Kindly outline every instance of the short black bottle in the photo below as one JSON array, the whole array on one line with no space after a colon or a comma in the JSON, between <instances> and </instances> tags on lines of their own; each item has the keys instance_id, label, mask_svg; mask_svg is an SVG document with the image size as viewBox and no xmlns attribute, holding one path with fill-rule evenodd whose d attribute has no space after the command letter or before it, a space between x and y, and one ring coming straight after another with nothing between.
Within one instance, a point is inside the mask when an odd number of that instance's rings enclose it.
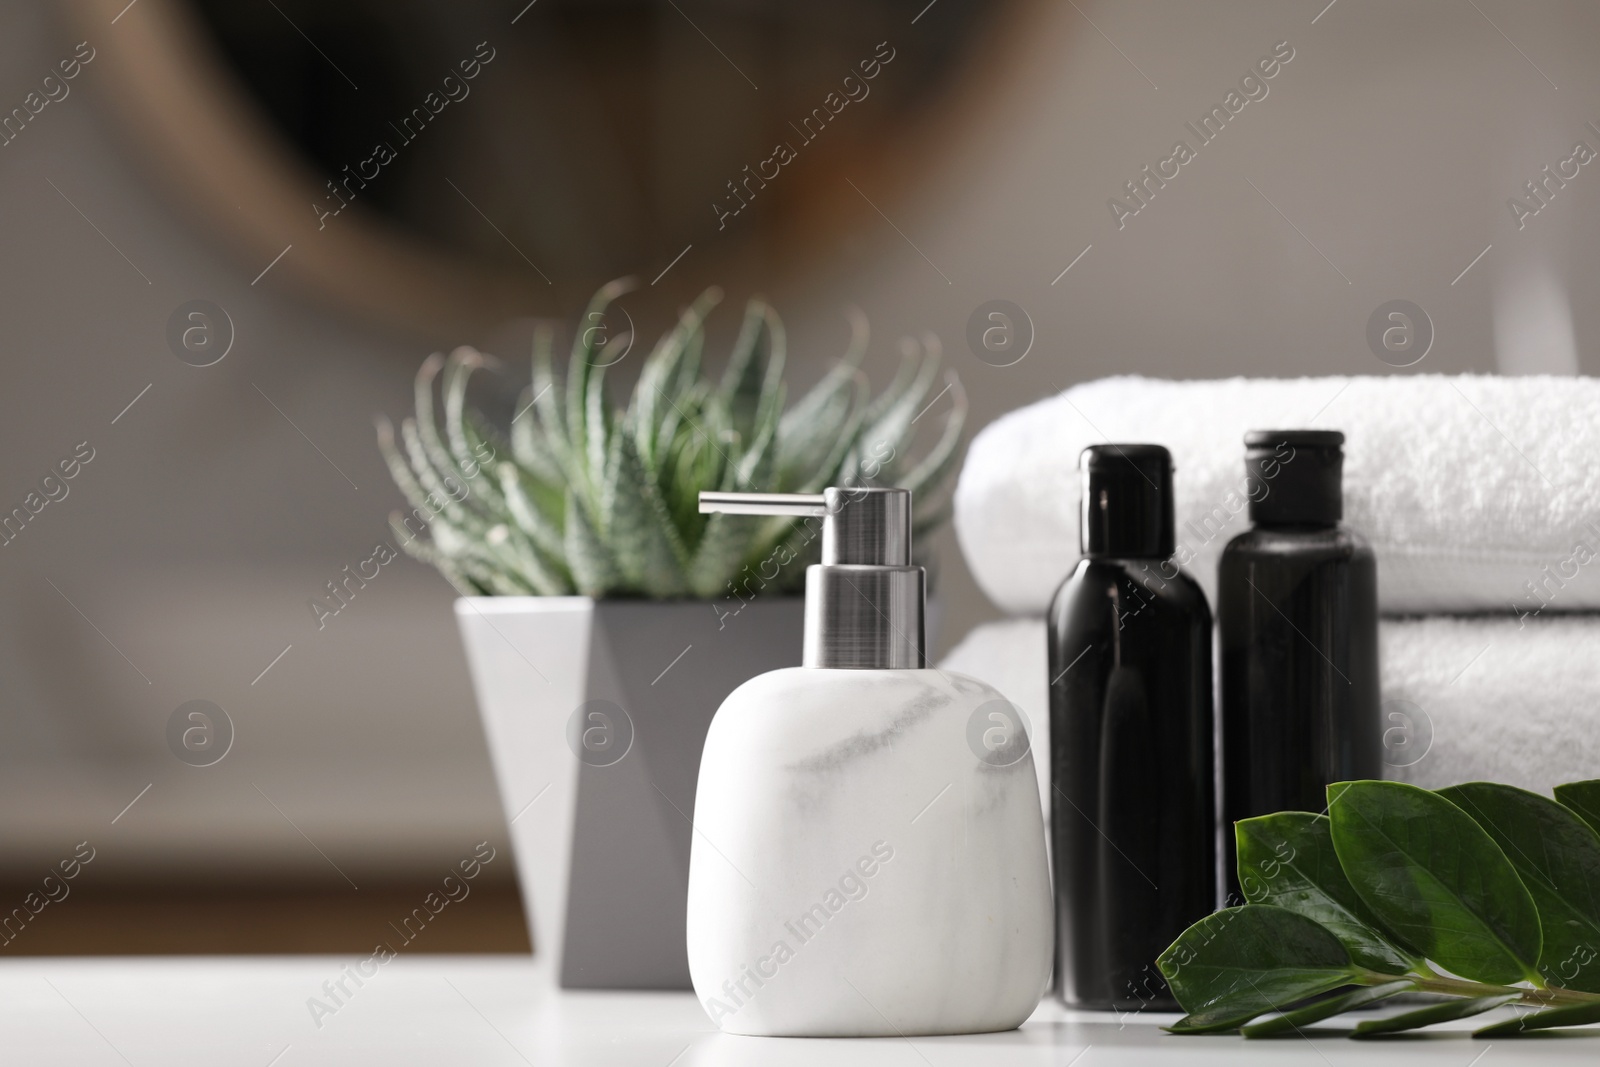
<instances>
[{"instance_id":1,"label":"short black bottle","mask_svg":"<svg viewBox=\"0 0 1600 1067\"><path fill-rule=\"evenodd\" d=\"M1071 1006L1102 1009L1177 1009L1154 961L1183 930L1212 911L1217 897L1210 611L1201 588L1175 565L1171 457L1166 449L1155 445L1098 445L1085 450L1080 458L1083 480L1081 543L1083 558L1055 595L1048 617L1052 772L1052 848L1057 912L1056 979L1058 994Z\"/></svg>"},{"instance_id":2,"label":"short black bottle","mask_svg":"<svg viewBox=\"0 0 1600 1067\"><path fill-rule=\"evenodd\" d=\"M1282 810L1325 811L1325 787L1332 782L1383 777L1377 625L1377 575L1374 552L1358 534L1342 524L1342 433L1335 431L1256 431L1245 436L1247 489L1252 528L1231 540L1220 562L1218 597L1221 667L1225 871L1230 893L1238 893L1233 822Z\"/></svg>"}]
</instances>

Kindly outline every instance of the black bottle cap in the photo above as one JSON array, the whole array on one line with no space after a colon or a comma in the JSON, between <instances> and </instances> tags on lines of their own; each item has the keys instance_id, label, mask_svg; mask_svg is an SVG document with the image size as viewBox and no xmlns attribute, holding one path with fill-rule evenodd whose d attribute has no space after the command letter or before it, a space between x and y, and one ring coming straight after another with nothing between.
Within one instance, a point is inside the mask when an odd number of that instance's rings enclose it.
<instances>
[{"instance_id":1,"label":"black bottle cap","mask_svg":"<svg viewBox=\"0 0 1600 1067\"><path fill-rule=\"evenodd\" d=\"M1251 431L1245 437L1250 520L1254 523L1269 525L1332 525L1342 519L1342 471L1344 435L1339 431L1312 430Z\"/></svg>"},{"instance_id":2,"label":"black bottle cap","mask_svg":"<svg viewBox=\"0 0 1600 1067\"><path fill-rule=\"evenodd\" d=\"M1083 484L1081 542L1084 557L1167 559L1176 550L1171 455L1165 447L1149 444L1103 444L1087 447L1080 455Z\"/></svg>"}]
</instances>

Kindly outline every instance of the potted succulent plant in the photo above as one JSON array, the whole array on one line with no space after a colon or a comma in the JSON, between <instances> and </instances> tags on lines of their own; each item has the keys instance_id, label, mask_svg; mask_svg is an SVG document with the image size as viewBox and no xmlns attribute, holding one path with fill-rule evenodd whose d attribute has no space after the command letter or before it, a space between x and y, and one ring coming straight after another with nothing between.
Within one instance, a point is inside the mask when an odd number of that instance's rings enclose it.
<instances>
[{"instance_id":1,"label":"potted succulent plant","mask_svg":"<svg viewBox=\"0 0 1600 1067\"><path fill-rule=\"evenodd\" d=\"M941 491L957 461L966 405L958 380L949 374L949 411L920 424L940 374L937 341L911 346L893 384L874 398L859 365L867 344L866 322L856 313L850 348L813 389L786 407L783 327L770 306L751 300L724 371L714 379L702 369L705 318L721 295L711 289L686 309L645 360L627 407L612 408L605 370L632 339L603 330L608 307L628 283L601 288L587 309L562 381L553 370L551 330L535 333L532 378L508 427L495 427L466 404L468 379L493 361L468 348L425 360L416 380L416 417L402 422L399 445L387 420L379 420L379 445L412 511L390 517L404 550L438 568L461 594L456 610L513 842L534 949L566 987L689 988L682 934L696 773L706 727L726 693L754 674L799 663L804 568L816 555L814 527L790 518L761 523L697 512L700 490L818 492L831 485L894 484L915 490L920 533L945 520L949 503ZM932 443L913 461L909 448L918 429L931 429Z\"/></svg>"}]
</instances>

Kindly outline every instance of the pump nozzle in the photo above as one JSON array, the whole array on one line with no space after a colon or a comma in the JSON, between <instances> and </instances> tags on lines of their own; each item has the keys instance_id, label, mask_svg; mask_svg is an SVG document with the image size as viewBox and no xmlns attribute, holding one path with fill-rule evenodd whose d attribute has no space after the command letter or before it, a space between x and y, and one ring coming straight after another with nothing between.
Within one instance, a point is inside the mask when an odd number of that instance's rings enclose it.
<instances>
[{"instance_id":1,"label":"pump nozzle","mask_svg":"<svg viewBox=\"0 0 1600 1067\"><path fill-rule=\"evenodd\" d=\"M701 492L699 498L700 513L817 517L823 517L822 564L832 565L910 566L912 493L904 488L851 488L828 488L821 494L778 494Z\"/></svg>"},{"instance_id":2,"label":"pump nozzle","mask_svg":"<svg viewBox=\"0 0 1600 1067\"><path fill-rule=\"evenodd\" d=\"M704 492L699 494L699 512L821 518L821 564L808 567L804 662L807 667L874 669L922 669L925 665L924 630L924 571L911 563L912 493L904 488L830 488L819 494L779 494Z\"/></svg>"},{"instance_id":3,"label":"pump nozzle","mask_svg":"<svg viewBox=\"0 0 1600 1067\"><path fill-rule=\"evenodd\" d=\"M742 515L802 516L821 515L826 512L826 494L740 493L734 492L702 491L699 495L699 512L703 514L720 513Z\"/></svg>"}]
</instances>

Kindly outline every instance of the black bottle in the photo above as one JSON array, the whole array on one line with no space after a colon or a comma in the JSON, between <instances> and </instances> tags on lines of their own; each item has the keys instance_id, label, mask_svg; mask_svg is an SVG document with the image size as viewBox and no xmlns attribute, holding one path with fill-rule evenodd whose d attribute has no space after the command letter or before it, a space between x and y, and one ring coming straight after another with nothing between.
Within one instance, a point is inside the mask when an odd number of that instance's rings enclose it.
<instances>
[{"instance_id":1,"label":"black bottle","mask_svg":"<svg viewBox=\"0 0 1600 1067\"><path fill-rule=\"evenodd\" d=\"M1342 525L1342 433L1335 431L1254 431L1246 436L1246 472L1252 528L1229 542L1220 562L1218 603L1221 655L1225 873L1231 893L1239 893L1232 825L1237 820L1282 810L1325 811L1325 787L1332 782L1383 777L1378 663L1376 562L1372 550L1358 534Z\"/></svg>"},{"instance_id":2,"label":"black bottle","mask_svg":"<svg viewBox=\"0 0 1600 1067\"><path fill-rule=\"evenodd\" d=\"M1210 613L1202 589L1175 565L1171 457L1166 449L1155 445L1098 445L1085 450L1080 459L1084 482L1081 539L1083 558L1055 595L1048 617L1052 772L1052 848L1057 912L1056 984L1065 1003L1084 1008L1175 1010L1176 1006L1154 960L1185 928L1211 912L1217 899Z\"/></svg>"}]
</instances>

